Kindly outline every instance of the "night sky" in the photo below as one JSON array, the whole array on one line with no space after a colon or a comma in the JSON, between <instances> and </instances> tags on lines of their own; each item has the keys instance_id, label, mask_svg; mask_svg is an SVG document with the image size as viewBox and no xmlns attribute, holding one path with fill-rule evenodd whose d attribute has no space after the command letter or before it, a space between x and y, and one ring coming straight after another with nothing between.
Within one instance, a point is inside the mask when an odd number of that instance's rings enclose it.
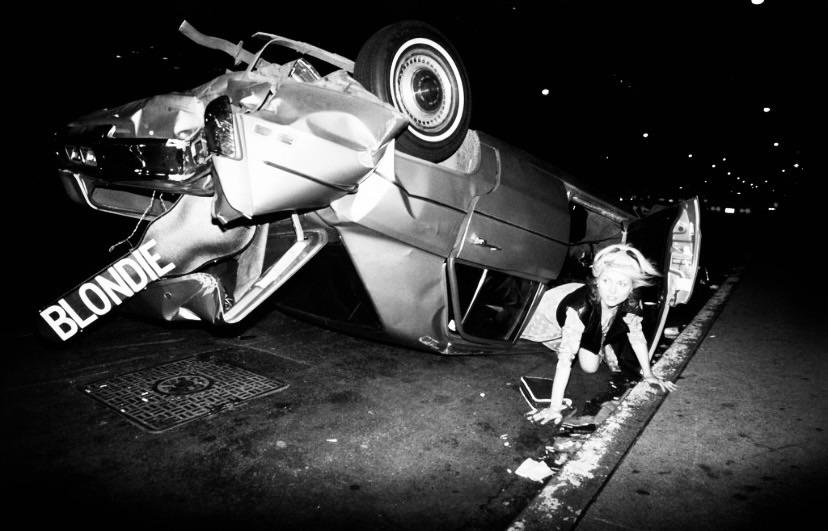
<instances>
[{"instance_id":1,"label":"night sky","mask_svg":"<svg viewBox=\"0 0 828 531\"><path fill-rule=\"evenodd\" d=\"M65 3L58 7L30 6L8 23L19 29L5 33L6 47L18 58L7 67L6 84L13 96L6 116L21 127L12 185L17 200L10 211L25 223L14 234L25 242L30 262L48 247L43 238L95 240L86 229L73 230L73 224L100 225L100 216L66 203L51 161L51 133L63 123L89 111L159 93L193 88L233 65L228 55L199 47L176 32L184 18L201 31L255 48L250 36L257 31L281 34L355 59L362 43L378 28L401 19L421 19L438 27L456 45L470 74L473 103L472 126L540 156L614 199L701 196L712 202L742 201L760 206L810 196L819 177L815 131L824 92L818 86L818 71L824 69L824 40L819 37L815 2L771 0L753 6L751 0L689 1L546 1L538 2L341 2L335 9L316 2L234 2Z\"/></svg>"}]
</instances>

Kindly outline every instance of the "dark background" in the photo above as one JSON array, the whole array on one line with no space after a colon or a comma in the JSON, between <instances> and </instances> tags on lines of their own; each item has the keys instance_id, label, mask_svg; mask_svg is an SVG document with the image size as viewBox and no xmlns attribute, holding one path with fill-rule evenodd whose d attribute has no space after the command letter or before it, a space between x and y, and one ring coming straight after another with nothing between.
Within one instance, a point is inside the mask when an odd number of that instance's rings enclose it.
<instances>
[{"instance_id":1,"label":"dark background","mask_svg":"<svg viewBox=\"0 0 828 531\"><path fill-rule=\"evenodd\" d=\"M132 231L134 220L101 214L70 203L60 188L52 159L51 135L62 124L89 111L163 92L189 89L233 66L228 55L198 47L176 31L184 18L201 31L255 48L250 36L257 31L281 34L355 59L362 43L383 25L410 17L433 23L455 44L470 74L473 99L472 125L548 160L613 199L644 206L663 200L700 195L709 203L753 206L753 215L729 219L710 213L705 237L714 236L718 223L730 223L751 231L759 216L768 217L767 206L778 202L779 215L811 211L819 204L816 130L823 93L817 80L825 43L818 36L818 17L810 2L769 0L756 7L747 0L722 0L718 2L519 1L478 3L434 2L358 2L329 6L311 2L173 2L65 3L57 7L23 6L16 16L7 18L6 47L10 59L5 73L8 163L6 225L9 235L4 271L15 306L15 317L23 319L114 259L106 249Z\"/></svg>"}]
</instances>

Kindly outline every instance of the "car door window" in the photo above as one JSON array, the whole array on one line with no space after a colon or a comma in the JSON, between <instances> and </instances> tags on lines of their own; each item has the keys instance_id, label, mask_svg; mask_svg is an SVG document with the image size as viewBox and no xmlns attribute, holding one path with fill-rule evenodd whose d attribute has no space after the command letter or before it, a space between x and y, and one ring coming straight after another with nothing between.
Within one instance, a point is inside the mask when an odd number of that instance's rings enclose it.
<instances>
[{"instance_id":1,"label":"car door window","mask_svg":"<svg viewBox=\"0 0 828 531\"><path fill-rule=\"evenodd\" d=\"M513 341L519 332L528 312L540 290L542 283L507 274L499 271L468 264L451 261L449 268L451 277L450 282L450 293L452 305L452 318L455 330L462 336L470 340Z\"/></svg>"}]
</instances>

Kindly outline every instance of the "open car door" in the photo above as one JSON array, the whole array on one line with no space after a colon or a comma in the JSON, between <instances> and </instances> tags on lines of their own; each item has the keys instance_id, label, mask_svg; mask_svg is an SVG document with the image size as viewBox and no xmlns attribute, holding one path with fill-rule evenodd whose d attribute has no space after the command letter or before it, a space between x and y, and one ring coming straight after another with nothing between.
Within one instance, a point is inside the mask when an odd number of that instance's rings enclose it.
<instances>
[{"instance_id":1,"label":"open car door","mask_svg":"<svg viewBox=\"0 0 828 531\"><path fill-rule=\"evenodd\" d=\"M649 346L651 359L661 337L670 307L688 302L694 290L699 263L701 238L700 223L700 208L699 199L695 197L653 212L649 215L630 224L628 228L627 242L641 250L654 264L663 276L657 284L643 290L642 297L645 307L644 330Z\"/></svg>"}]
</instances>

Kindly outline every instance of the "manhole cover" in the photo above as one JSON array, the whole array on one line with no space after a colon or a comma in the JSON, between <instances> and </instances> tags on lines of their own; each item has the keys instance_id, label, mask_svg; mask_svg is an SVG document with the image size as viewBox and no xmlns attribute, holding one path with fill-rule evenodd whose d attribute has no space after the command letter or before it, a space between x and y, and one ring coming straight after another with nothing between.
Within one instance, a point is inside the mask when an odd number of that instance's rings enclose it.
<instances>
[{"instance_id":1,"label":"manhole cover","mask_svg":"<svg viewBox=\"0 0 828 531\"><path fill-rule=\"evenodd\" d=\"M189 374L185 375L178 375L163 379L155 383L154 388L157 392L167 395L182 395L198 393L207 389L212 385L213 381L206 377L195 374Z\"/></svg>"},{"instance_id":2,"label":"manhole cover","mask_svg":"<svg viewBox=\"0 0 828 531\"><path fill-rule=\"evenodd\" d=\"M160 432L214 413L228 406L286 389L289 385L277 379L269 378L223 362L193 358L189 358L94 382L81 387L84 392L116 410L141 427L153 432Z\"/></svg>"}]
</instances>

